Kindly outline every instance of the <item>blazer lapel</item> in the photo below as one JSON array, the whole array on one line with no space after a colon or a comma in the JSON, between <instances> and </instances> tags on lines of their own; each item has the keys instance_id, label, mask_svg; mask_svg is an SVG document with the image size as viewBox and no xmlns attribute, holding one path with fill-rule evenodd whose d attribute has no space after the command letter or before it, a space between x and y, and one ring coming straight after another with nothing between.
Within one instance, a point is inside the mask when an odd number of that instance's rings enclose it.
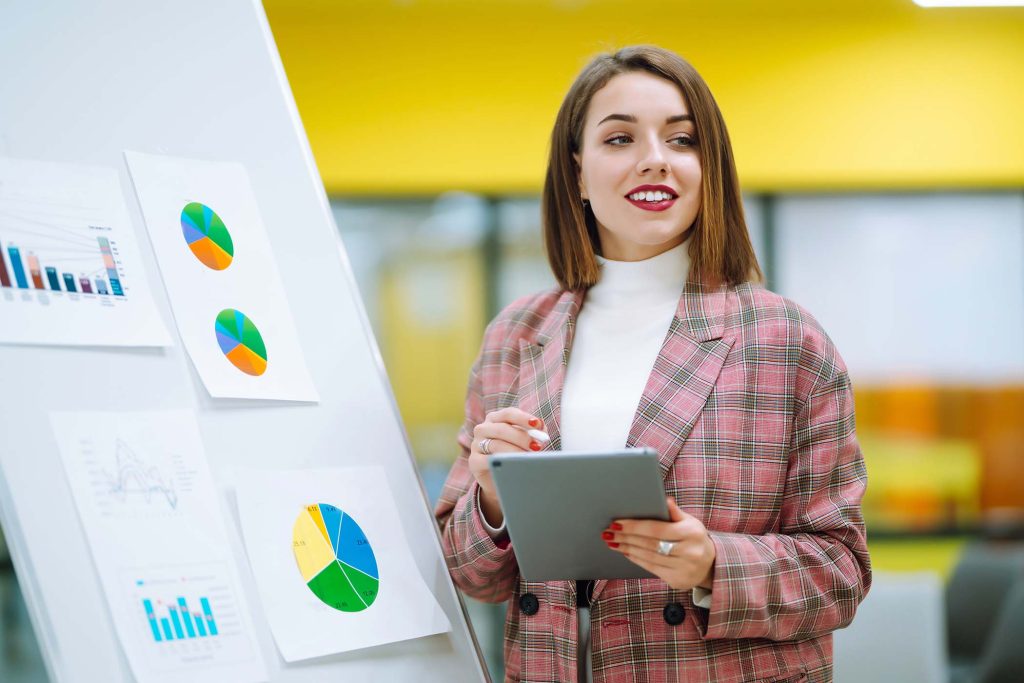
<instances>
[{"instance_id":1,"label":"blazer lapel","mask_svg":"<svg viewBox=\"0 0 1024 683\"><path fill-rule=\"evenodd\" d=\"M667 476L683 444L696 422L713 388L725 359L734 342L733 338L723 339L725 317L731 294L726 286L711 290L697 281L688 281L682 295L675 315L641 397L627 440L627 447L651 447L657 450L663 478Z\"/></svg>"},{"instance_id":2,"label":"blazer lapel","mask_svg":"<svg viewBox=\"0 0 1024 683\"><path fill-rule=\"evenodd\" d=\"M657 451L663 479L670 472L676 457L697 421L714 386L725 359L736 339L723 337L726 315L734 295L726 285L712 288L696 280L689 280L686 284L675 315L641 397L626 443L627 447L651 447ZM592 595L597 597L607 581L597 580Z\"/></svg>"},{"instance_id":3,"label":"blazer lapel","mask_svg":"<svg viewBox=\"0 0 1024 683\"><path fill-rule=\"evenodd\" d=\"M559 450L561 446L559 425L561 394L577 316L584 296L584 290L564 291L550 314L532 341L520 340L519 408L529 413L537 415L543 420L546 431L551 439L545 450Z\"/></svg>"}]
</instances>

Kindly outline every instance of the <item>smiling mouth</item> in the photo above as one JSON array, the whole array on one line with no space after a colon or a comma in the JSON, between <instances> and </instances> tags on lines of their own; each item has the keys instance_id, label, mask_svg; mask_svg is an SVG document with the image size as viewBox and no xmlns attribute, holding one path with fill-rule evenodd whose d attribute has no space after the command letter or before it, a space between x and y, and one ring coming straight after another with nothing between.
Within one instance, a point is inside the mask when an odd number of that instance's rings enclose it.
<instances>
[{"instance_id":1,"label":"smiling mouth","mask_svg":"<svg viewBox=\"0 0 1024 683\"><path fill-rule=\"evenodd\" d=\"M671 199L673 200L678 198L677 195L671 193L658 190L659 191L642 191L626 195L626 198L633 202L645 201L650 203L654 203Z\"/></svg>"},{"instance_id":2,"label":"smiling mouth","mask_svg":"<svg viewBox=\"0 0 1024 683\"><path fill-rule=\"evenodd\" d=\"M662 211L666 210L672 206L678 198L667 193L659 192L641 192L625 196L628 202L642 209L648 211ZM651 195L655 195L650 201L646 198Z\"/></svg>"}]
</instances>

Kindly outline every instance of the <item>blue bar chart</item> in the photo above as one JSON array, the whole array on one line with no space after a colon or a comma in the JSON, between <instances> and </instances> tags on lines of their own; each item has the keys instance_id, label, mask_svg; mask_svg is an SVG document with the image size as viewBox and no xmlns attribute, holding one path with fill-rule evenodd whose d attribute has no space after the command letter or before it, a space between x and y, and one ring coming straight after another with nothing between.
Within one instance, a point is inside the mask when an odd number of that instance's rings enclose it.
<instances>
[{"instance_id":1,"label":"blue bar chart","mask_svg":"<svg viewBox=\"0 0 1024 683\"><path fill-rule=\"evenodd\" d=\"M0 320L0 343L24 343L58 345L164 346L170 341L151 295L134 231L126 210L116 170L107 168L17 160L0 157Z\"/></svg>"},{"instance_id":2,"label":"blue bar chart","mask_svg":"<svg viewBox=\"0 0 1024 683\"><path fill-rule=\"evenodd\" d=\"M78 272L63 269L66 263L60 268L49 264L45 254L42 258L34 252L23 253L21 247L11 242L5 242L0 236L0 244L6 248L0 248L0 288L48 290L54 292L83 293L104 296L124 297L125 293L115 257L117 246L105 237L97 237L94 252L94 262ZM56 262L90 260L87 256L80 255L88 251L84 244L76 243L75 249L50 247L51 254L50 258ZM71 250L79 255L69 256ZM14 273L14 281L10 277L10 272ZM10 270L6 265L10 261ZM47 276L44 282L43 273Z\"/></svg>"},{"instance_id":3,"label":"blue bar chart","mask_svg":"<svg viewBox=\"0 0 1024 683\"><path fill-rule=\"evenodd\" d=\"M150 647L170 659L205 650L210 647L222 648L237 640L240 628L237 599L233 591L225 581L224 567L219 564L196 564L159 567L151 567L138 574L125 573L123 578L130 581L130 591L126 595L130 609L134 612L135 634Z\"/></svg>"},{"instance_id":4,"label":"blue bar chart","mask_svg":"<svg viewBox=\"0 0 1024 683\"><path fill-rule=\"evenodd\" d=\"M157 642L198 638L214 637L218 635L217 624L208 597L199 597L201 611L195 611L189 608L186 597L178 597L174 603L164 603L158 600L156 604L150 599L142 599L142 605L149 622L153 639ZM161 616L165 611L168 616Z\"/></svg>"},{"instance_id":5,"label":"blue bar chart","mask_svg":"<svg viewBox=\"0 0 1024 683\"><path fill-rule=\"evenodd\" d=\"M144 652L150 666L174 671L211 658L221 661L228 661L242 657L251 647L245 617L240 613L239 596L228 578L230 568L225 563L209 563L153 565L124 571L120 576L122 581L118 602L126 610L125 637Z\"/></svg>"}]
</instances>

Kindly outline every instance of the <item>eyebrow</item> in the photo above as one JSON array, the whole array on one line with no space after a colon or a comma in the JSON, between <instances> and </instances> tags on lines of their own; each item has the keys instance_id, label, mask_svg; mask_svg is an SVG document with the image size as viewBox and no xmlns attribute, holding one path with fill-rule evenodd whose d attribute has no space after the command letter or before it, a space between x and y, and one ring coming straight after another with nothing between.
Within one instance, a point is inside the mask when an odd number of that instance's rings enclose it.
<instances>
[{"instance_id":1,"label":"eyebrow","mask_svg":"<svg viewBox=\"0 0 1024 683\"><path fill-rule=\"evenodd\" d=\"M627 114L610 114L600 121L597 125L601 125L607 121L616 120L632 123L638 123L638 119L636 116ZM671 124L684 121L694 121L692 114L682 114L680 115L671 116L666 119L666 124Z\"/></svg>"}]
</instances>

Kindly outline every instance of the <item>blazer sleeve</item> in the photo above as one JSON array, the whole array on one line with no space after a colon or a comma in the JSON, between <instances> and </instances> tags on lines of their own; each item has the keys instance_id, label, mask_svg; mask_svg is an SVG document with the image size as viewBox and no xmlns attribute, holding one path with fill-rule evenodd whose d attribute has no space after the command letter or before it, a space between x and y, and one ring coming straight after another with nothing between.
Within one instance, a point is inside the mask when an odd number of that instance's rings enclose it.
<instances>
[{"instance_id":1,"label":"blazer sleeve","mask_svg":"<svg viewBox=\"0 0 1024 683\"><path fill-rule=\"evenodd\" d=\"M764 638L774 640L793 640L820 636L848 625L871 583L871 570L860 503L866 487L866 467L856 438L852 387L840 357L833 355L835 365L825 370L795 414L789 449L789 463L778 532L762 535L710 532L717 554L713 574L711 610L695 609L703 638Z\"/></svg>"},{"instance_id":2,"label":"blazer sleeve","mask_svg":"<svg viewBox=\"0 0 1024 683\"><path fill-rule=\"evenodd\" d=\"M466 419L457 436L462 451L450 471L435 510L435 516L441 528L442 545L447 565L454 582L467 596L486 602L504 602L511 596L518 576L518 567L513 550L506 537L494 537L486 531L478 501L478 486L469 468L468 461L475 426L484 421L486 415L482 376L487 361L486 340L485 347L471 370L465 408Z\"/></svg>"}]
</instances>

